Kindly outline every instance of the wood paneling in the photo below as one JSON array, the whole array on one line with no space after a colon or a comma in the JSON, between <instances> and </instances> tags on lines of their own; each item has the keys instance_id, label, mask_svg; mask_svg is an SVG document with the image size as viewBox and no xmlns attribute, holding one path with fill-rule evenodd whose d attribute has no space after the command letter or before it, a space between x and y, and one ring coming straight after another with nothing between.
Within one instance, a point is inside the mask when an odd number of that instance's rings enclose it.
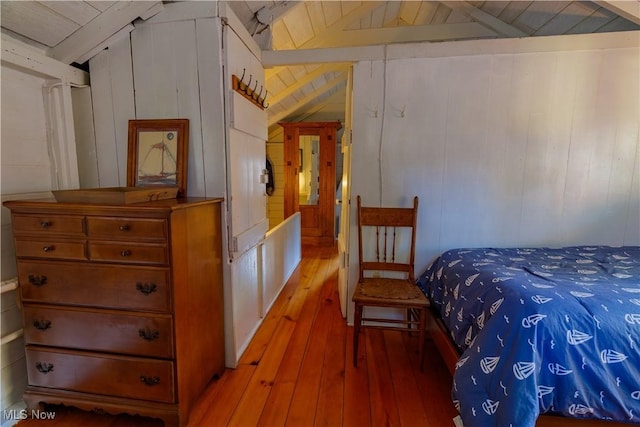
<instances>
[{"instance_id":1,"label":"wood paneling","mask_svg":"<svg viewBox=\"0 0 640 427\"><path fill-rule=\"evenodd\" d=\"M51 161L48 154L47 123L43 102L43 88L46 84L44 79L22 73L2 65L2 124L1 128L2 150L1 170L2 176L2 194L8 194L38 191L47 191L52 189L51 174Z\"/></svg>"},{"instance_id":2,"label":"wood paneling","mask_svg":"<svg viewBox=\"0 0 640 427\"><path fill-rule=\"evenodd\" d=\"M550 246L584 244L639 244L640 202L638 183L640 100L637 96L640 71L638 47L564 52L466 56L446 58L402 59L383 62L361 62L355 66L352 194L362 194L364 200L377 201L382 205L403 205L409 195L417 194L425 202L419 214L416 266L419 273L439 252L453 247L478 246Z\"/></svg>"},{"instance_id":3,"label":"wood paneling","mask_svg":"<svg viewBox=\"0 0 640 427\"><path fill-rule=\"evenodd\" d=\"M89 63L91 72L91 86L93 101L95 136L95 158L97 162L97 186L108 187L125 186L127 173L128 120L136 118L135 113L134 88L132 69L131 47L129 38L124 38L106 50L95 56ZM87 165L91 157L85 157L79 160Z\"/></svg>"}]
</instances>

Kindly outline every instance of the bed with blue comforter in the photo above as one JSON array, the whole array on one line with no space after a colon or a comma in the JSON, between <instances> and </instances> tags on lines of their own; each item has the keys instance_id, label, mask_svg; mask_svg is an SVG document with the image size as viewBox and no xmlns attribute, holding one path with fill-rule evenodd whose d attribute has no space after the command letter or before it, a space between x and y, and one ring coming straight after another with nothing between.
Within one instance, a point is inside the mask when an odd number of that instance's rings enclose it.
<instances>
[{"instance_id":1,"label":"bed with blue comforter","mask_svg":"<svg viewBox=\"0 0 640 427\"><path fill-rule=\"evenodd\" d=\"M546 413L578 418L617 420L628 423L640 423L640 247L579 246L581 247L508 249L491 248L450 250L439 256L417 281L439 314L461 354L454 373L452 395L465 427L511 426L518 427L534 426L538 415Z\"/></svg>"}]
</instances>

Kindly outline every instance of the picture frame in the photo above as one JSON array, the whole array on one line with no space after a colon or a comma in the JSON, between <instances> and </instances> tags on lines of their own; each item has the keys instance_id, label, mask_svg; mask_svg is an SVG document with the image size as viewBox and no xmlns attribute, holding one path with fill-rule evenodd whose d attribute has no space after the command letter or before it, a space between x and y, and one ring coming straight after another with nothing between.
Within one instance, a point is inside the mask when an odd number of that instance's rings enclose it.
<instances>
[{"instance_id":1,"label":"picture frame","mask_svg":"<svg viewBox=\"0 0 640 427\"><path fill-rule=\"evenodd\" d=\"M129 120L128 127L127 187L163 186L178 186L177 197L185 197L187 192L187 180L189 125L189 119L146 119L142 120Z\"/></svg>"}]
</instances>

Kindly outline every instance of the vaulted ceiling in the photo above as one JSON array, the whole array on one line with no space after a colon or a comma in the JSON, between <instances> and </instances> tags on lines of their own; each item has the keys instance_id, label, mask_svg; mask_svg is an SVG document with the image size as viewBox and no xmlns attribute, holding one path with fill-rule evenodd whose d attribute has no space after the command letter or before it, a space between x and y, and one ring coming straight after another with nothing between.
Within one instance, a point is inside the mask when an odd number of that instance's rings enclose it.
<instances>
[{"instance_id":1,"label":"vaulted ceiling","mask_svg":"<svg viewBox=\"0 0 640 427\"><path fill-rule=\"evenodd\" d=\"M419 42L434 42L494 38L524 37L640 30L640 2L636 1L342 1L235 1L227 2L247 30L263 50L317 49ZM65 63L80 66L118 37L126 37L133 30L136 19L147 19L175 2L142 1L12 1L2 0L0 14L2 31L31 45L47 55ZM268 123L274 131L279 121L322 120L344 120L345 84L350 63L276 66L266 70L266 87L269 93Z\"/></svg>"}]
</instances>

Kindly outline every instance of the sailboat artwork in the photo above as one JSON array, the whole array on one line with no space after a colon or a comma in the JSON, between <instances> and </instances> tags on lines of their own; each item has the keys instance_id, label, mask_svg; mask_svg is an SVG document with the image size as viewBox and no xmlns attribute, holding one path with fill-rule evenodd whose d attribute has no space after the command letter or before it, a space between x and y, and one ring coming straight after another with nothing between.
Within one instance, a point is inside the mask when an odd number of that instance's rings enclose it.
<instances>
[{"instance_id":1,"label":"sailboat artwork","mask_svg":"<svg viewBox=\"0 0 640 427\"><path fill-rule=\"evenodd\" d=\"M142 119L140 120L129 120L128 133L127 182L128 187L138 187L153 186L158 188L163 187L177 187L178 197L187 197L187 180L189 128L189 119Z\"/></svg>"},{"instance_id":2,"label":"sailboat artwork","mask_svg":"<svg viewBox=\"0 0 640 427\"><path fill-rule=\"evenodd\" d=\"M150 185L176 185L177 181L177 160L176 162L177 148L176 133L173 131L164 131L150 132L139 132L139 139L138 143L139 147L138 180Z\"/></svg>"}]
</instances>

